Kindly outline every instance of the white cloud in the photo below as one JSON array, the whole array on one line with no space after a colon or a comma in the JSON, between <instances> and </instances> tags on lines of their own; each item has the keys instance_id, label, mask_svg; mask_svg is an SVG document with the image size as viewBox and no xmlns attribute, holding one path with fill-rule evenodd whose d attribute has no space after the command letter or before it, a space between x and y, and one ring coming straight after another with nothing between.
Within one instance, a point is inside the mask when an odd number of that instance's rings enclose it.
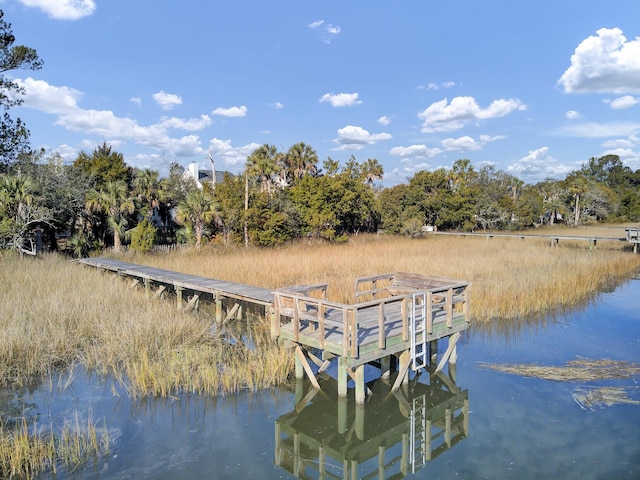
<instances>
[{"instance_id":1,"label":"white cloud","mask_svg":"<svg viewBox=\"0 0 640 480\"><path fill-rule=\"evenodd\" d=\"M561 129L560 133L575 137L592 138L623 136L634 135L640 133L640 123L624 122L601 123L591 122L582 123L569 125Z\"/></svg>"},{"instance_id":2,"label":"white cloud","mask_svg":"<svg viewBox=\"0 0 640 480\"><path fill-rule=\"evenodd\" d=\"M320 103L328 102L334 107L344 107L357 105L362 103L359 99L358 101L359 93L341 93L337 94L329 93L325 93L319 100Z\"/></svg>"},{"instance_id":3,"label":"white cloud","mask_svg":"<svg viewBox=\"0 0 640 480\"><path fill-rule=\"evenodd\" d=\"M565 93L640 93L640 36L634 40L628 41L620 28L603 28L596 32L597 36L590 36L579 44L571 58L571 65L563 74L558 82L563 88Z\"/></svg>"},{"instance_id":4,"label":"white cloud","mask_svg":"<svg viewBox=\"0 0 640 480\"><path fill-rule=\"evenodd\" d=\"M177 105L182 104L182 98L177 95L168 93L161 91L152 95L157 104L164 110L169 110L173 109Z\"/></svg>"},{"instance_id":5,"label":"white cloud","mask_svg":"<svg viewBox=\"0 0 640 480\"><path fill-rule=\"evenodd\" d=\"M426 145L422 144L420 145L413 145L406 147L401 146L395 147L390 150L390 155L397 156L403 158L414 158L418 159L431 158L443 152L438 148L428 148Z\"/></svg>"},{"instance_id":6,"label":"white cloud","mask_svg":"<svg viewBox=\"0 0 640 480\"><path fill-rule=\"evenodd\" d=\"M635 171L640 169L640 149L640 145L638 145L635 150L631 148L619 148L606 151L601 155L617 155L623 163L626 166Z\"/></svg>"},{"instance_id":7,"label":"white cloud","mask_svg":"<svg viewBox=\"0 0 640 480\"><path fill-rule=\"evenodd\" d=\"M280 102L273 102L268 104L273 107L273 108L277 110L285 108L284 107L284 105Z\"/></svg>"},{"instance_id":8,"label":"white cloud","mask_svg":"<svg viewBox=\"0 0 640 480\"><path fill-rule=\"evenodd\" d=\"M376 121L382 125L387 126L391 123L391 118L387 116L382 116Z\"/></svg>"},{"instance_id":9,"label":"white cloud","mask_svg":"<svg viewBox=\"0 0 640 480\"><path fill-rule=\"evenodd\" d=\"M459 129L471 122L479 120L502 117L516 110L526 110L526 106L518 100L512 99L501 99L495 100L485 109L480 108L476 101L472 96L454 97L449 104L446 98L432 104L423 111L418 114L418 118L423 120L422 133L441 132L447 132Z\"/></svg>"},{"instance_id":10,"label":"white cloud","mask_svg":"<svg viewBox=\"0 0 640 480\"><path fill-rule=\"evenodd\" d=\"M312 29L317 29L323 26L322 30L321 39L323 43L330 44L334 37L340 33L341 29L339 26L335 26L331 24L326 24L324 20L319 20L308 24L308 27Z\"/></svg>"},{"instance_id":11,"label":"white cloud","mask_svg":"<svg viewBox=\"0 0 640 480\"><path fill-rule=\"evenodd\" d=\"M362 149L365 145L374 144L382 140L387 140L392 138L391 134L386 133L372 134L361 127L349 125L337 130L338 136L334 141L339 144L338 150L345 150L349 149L358 150Z\"/></svg>"},{"instance_id":12,"label":"white cloud","mask_svg":"<svg viewBox=\"0 0 640 480\"><path fill-rule=\"evenodd\" d=\"M17 79L14 81L21 87L25 89L24 101L23 105L29 107L37 109L46 113L61 113L73 111L78 108L77 103L82 97L83 93L75 89L66 86L60 87L53 86L44 81L34 79L30 77L23 80Z\"/></svg>"},{"instance_id":13,"label":"white cloud","mask_svg":"<svg viewBox=\"0 0 640 480\"><path fill-rule=\"evenodd\" d=\"M481 150L482 145L470 136L465 136L454 139L450 138L444 139L441 143L444 149L450 151L466 151Z\"/></svg>"},{"instance_id":14,"label":"white cloud","mask_svg":"<svg viewBox=\"0 0 640 480\"><path fill-rule=\"evenodd\" d=\"M18 0L26 6L39 8L51 17L55 19L66 20L76 20L92 14L96 8L94 0Z\"/></svg>"},{"instance_id":15,"label":"white cloud","mask_svg":"<svg viewBox=\"0 0 640 480\"><path fill-rule=\"evenodd\" d=\"M129 101L132 103L133 103L139 107L140 107L142 103L142 99L139 97L131 97Z\"/></svg>"},{"instance_id":16,"label":"white cloud","mask_svg":"<svg viewBox=\"0 0 640 480\"><path fill-rule=\"evenodd\" d=\"M59 87L51 85L44 81L28 78L15 81L25 88L24 106L57 116L54 124L69 130L97 136L115 146L127 140L179 156L195 155L201 153L200 141L197 135L190 135L178 138L171 137L166 131L170 128L179 128L185 130L198 130L211 122L206 114L197 119L185 120L174 118L162 118L158 123L143 127L134 119L116 116L112 111L106 110L83 109L78 104L84 93L68 87Z\"/></svg>"},{"instance_id":17,"label":"white cloud","mask_svg":"<svg viewBox=\"0 0 640 480\"><path fill-rule=\"evenodd\" d=\"M235 107L225 108L219 107L212 111L212 114L227 117L242 117L246 116L247 110L246 106L243 105L239 107L233 106Z\"/></svg>"},{"instance_id":18,"label":"white cloud","mask_svg":"<svg viewBox=\"0 0 640 480\"><path fill-rule=\"evenodd\" d=\"M418 86L418 89L421 90L425 89L428 90L438 90L442 88L451 88L456 85L456 83L452 81L447 81L439 84L431 82L426 85L422 85Z\"/></svg>"},{"instance_id":19,"label":"white cloud","mask_svg":"<svg viewBox=\"0 0 640 480\"><path fill-rule=\"evenodd\" d=\"M559 178L565 175L574 169L574 167L562 164L549 154L549 148L545 146L538 149L529 151L529 154L507 167L507 172L529 183L533 183L548 178Z\"/></svg>"},{"instance_id":20,"label":"white cloud","mask_svg":"<svg viewBox=\"0 0 640 480\"><path fill-rule=\"evenodd\" d=\"M235 171L234 166L244 166L248 156L261 145L257 143L251 143L243 146L237 147L232 146L230 139L224 140L216 138L210 139L210 148L209 150L216 162L221 161L227 170L231 171Z\"/></svg>"},{"instance_id":21,"label":"white cloud","mask_svg":"<svg viewBox=\"0 0 640 480\"><path fill-rule=\"evenodd\" d=\"M615 110L621 110L629 108L635 106L639 101L637 98L629 95L619 97L609 102L611 108Z\"/></svg>"},{"instance_id":22,"label":"white cloud","mask_svg":"<svg viewBox=\"0 0 640 480\"><path fill-rule=\"evenodd\" d=\"M163 127L179 129L191 131L196 131L201 130L211 125L211 118L207 115L201 115L200 118L186 120L174 117L168 118L164 118L160 123Z\"/></svg>"},{"instance_id":23,"label":"white cloud","mask_svg":"<svg viewBox=\"0 0 640 480\"><path fill-rule=\"evenodd\" d=\"M480 150L487 143L503 139L507 137L500 135L496 136L480 135L479 140L477 140L469 136L464 136L457 138L448 138L442 141L441 144L444 149L448 151L469 151Z\"/></svg>"},{"instance_id":24,"label":"white cloud","mask_svg":"<svg viewBox=\"0 0 640 480\"><path fill-rule=\"evenodd\" d=\"M570 120L578 119L582 117L581 116L580 113L574 110L570 110L565 113L565 117Z\"/></svg>"}]
</instances>

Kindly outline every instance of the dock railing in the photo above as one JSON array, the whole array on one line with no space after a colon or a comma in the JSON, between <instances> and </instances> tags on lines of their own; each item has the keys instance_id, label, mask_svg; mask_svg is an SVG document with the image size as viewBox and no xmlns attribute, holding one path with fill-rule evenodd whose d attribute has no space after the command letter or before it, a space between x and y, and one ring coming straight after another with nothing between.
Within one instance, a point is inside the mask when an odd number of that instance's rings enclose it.
<instances>
[{"instance_id":1,"label":"dock railing","mask_svg":"<svg viewBox=\"0 0 640 480\"><path fill-rule=\"evenodd\" d=\"M426 316L425 331L431 335L435 321L445 321L448 328L452 328L454 313L460 312L469 323L469 283L440 277L430 277L416 274L394 273L356 279L356 299L369 296L370 300L352 304L346 304L329 301L326 297L326 284L319 285L281 288L275 291L275 312L272 325L272 336L278 337L284 320L292 323L293 342L300 343L302 329L308 336L312 332L320 348L325 349L329 332L342 334L342 356L350 358L358 358L362 339L366 338L370 344L372 339L363 334L362 327L370 331L372 326L377 325L377 337L375 341L380 349L386 348L387 332L392 329L387 322L398 322L397 312L400 312L402 341L410 341L410 332L415 330L409 322L423 322L424 318L411 318L413 312L419 311ZM423 308L412 308L413 302L419 302ZM320 292L320 297L310 295L314 292ZM392 310L396 315L388 315Z\"/></svg>"}]
</instances>

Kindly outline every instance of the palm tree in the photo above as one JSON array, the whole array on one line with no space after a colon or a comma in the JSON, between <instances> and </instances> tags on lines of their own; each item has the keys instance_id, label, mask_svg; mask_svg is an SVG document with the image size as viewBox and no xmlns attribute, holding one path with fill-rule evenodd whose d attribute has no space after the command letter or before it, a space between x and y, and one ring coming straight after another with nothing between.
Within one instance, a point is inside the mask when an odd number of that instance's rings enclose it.
<instances>
[{"instance_id":1,"label":"palm tree","mask_svg":"<svg viewBox=\"0 0 640 480\"><path fill-rule=\"evenodd\" d=\"M279 169L277 160L278 156L277 148L273 145L264 144L256 149L247 159L246 167L248 176L256 178L260 181L262 192L270 194L272 189L274 175L278 173Z\"/></svg>"},{"instance_id":2,"label":"palm tree","mask_svg":"<svg viewBox=\"0 0 640 480\"><path fill-rule=\"evenodd\" d=\"M193 229L196 240L195 248L200 248L205 230L206 226L218 217L217 210L214 198L210 193L200 189L196 189L187 193L186 197L179 202L177 208L176 220L181 224L189 224Z\"/></svg>"},{"instance_id":3,"label":"palm tree","mask_svg":"<svg viewBox=\"0 0 640 480\"><path fill-rule=\"evenodd\" d=\"M300 142L290 147L285 157L285 165L288 184L290 179L294 182L301 179L307 174L316 174L318 170L317 167L318 157L316 152L311 146L307 145L303 142Z\"/></svg>"},{"instance_id":4,"label":"palm tree","mask_svg":"<svg viewBox=\"0 0 640 480\"><path fill-rule=\"evenodd\" d=\"M367 159L361 166L361 174L365 181L369 186L373 186L375 180L382 180L384 172L383 167L378 161L377 159Z\"/></svg>"},{"instance_id":5,"label":"palm tree","mask_svg":"<svg viewBox=\"0 0 640 480\"><path fill-rule=\"evenodd\" d=\"M145 217L150 220L153 216L154 210L160 206L160 186L159 175L157 171L149 169L145 169L143 170L137 170L133 180L133 192L136 196L139 202L143 205L143 209L145 212Z\"/></svg>"},{"instance_id":6,"label":"palm tree","mask_svg":"<svg viewBox=\"0 0 640 480\"><path fill-rule=\"evenodd\" d=\"M121 181L110 181L106 183L104 188L98 191L94 190L87 193L86 209L92 212L101 212L106 214L108 227L109 231L113 233L114 237L114 248L117 252L121 249L122 239L126 234L126 228L128 224L127 214L132 214L135 210L134 198L130 196L126 183Z\"/></svg>"},{"instance_id":7,"label":"palm tree","mask_svg":"<svg viewBox=\"0 0 640 480\"><path fill-rule=\"evenodd\" d=\"M27 206L31 204L33 200L33 196L31 192L32 188L32 182L28 177L22 176L0 175L0 212L2 212L8 217L18 220Z\"/></svg>"}]
</instances>

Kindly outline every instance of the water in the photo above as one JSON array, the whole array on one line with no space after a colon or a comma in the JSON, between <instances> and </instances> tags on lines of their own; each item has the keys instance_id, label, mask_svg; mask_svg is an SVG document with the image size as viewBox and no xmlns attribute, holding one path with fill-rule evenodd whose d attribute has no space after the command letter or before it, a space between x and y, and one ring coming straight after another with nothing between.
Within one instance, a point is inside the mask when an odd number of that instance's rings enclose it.
<instances>
[{"instance_id":1,"label":"water","mask_svg":"<svg viewBox=\"0 0 640 480\"><path fill-rule=\"evenodd\" d=\"M218 398L188 397L131 401L110 381L75 372L70 388L27 392L0 399L5 411L25 405L53 424L78 414L83 420L89 417L108 430L113 445L109 455L79 472L58 474L57 478L108 479L295 478L295 473L317 479L321 468L329 478L388 478L392 475L409 478L626 479L640 479L640 405L628 404L583 408L571 394L603 386L624 386L632 401L640 401L638 379L584 383L564 383L510 375L482 367L484 363L536 363L542 365L560 365L577 357L640 362L640 281L632 280L598 296L590 305L549 319L525 322L507 332L471 330L459 344L455 375L423 376L394 395L380 382L364 408L337 398L333 381L323 381L324 392L314 395L307 385L295 384L261 392ZM423 432L428 419L431 444L425 447Z\"/></svg>"}]
</instances>

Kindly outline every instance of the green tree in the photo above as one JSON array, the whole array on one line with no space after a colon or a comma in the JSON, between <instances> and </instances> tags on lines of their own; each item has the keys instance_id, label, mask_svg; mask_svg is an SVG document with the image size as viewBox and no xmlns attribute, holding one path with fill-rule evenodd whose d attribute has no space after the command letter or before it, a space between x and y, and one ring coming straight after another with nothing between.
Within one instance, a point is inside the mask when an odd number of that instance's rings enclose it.
<instances>
[{"instance_id":1,"label":"green tree","mask_svg":"<svg viewBox=\"0 0 640 480\"><path fill-rule=\"evenodd\" d=\"M188 226L193 232L195 239L195 244L196 248L201 248L202 240L207 231L208 225L217 218L217 210L215 200L212 194L208 191L204 189L195 189L188 192L184 199L178 203L176 217L178 223Z\"/></svg>"},{"instance_id":2,"label":"green tree","mask_svg":"<svg viewBox=\"0 0 640 480\"><path fill-rule=\"evenodd\" d=\"M244 197L245 181L244 176L233 176L225 174L223 181L217 184L214 195L219 211L219 225L222 230L225 245L229 245L235 238L242 239L242 227L244 216Z\"/></svg>"},{"instance_id":3,"label":"green tree","mask_svg":"<svg viewBox=\"0 0 640 480\"><path fill-rule=\"evenodd\" d=\"M159 208L160 204L160 185L159 174L156 170L146 169L140 170L136 168L133 179L133 192L139 202L143 216L151 221L155 210Z\"/></svg>"},{"instance_id":4,"label":"green tree","mask_svg":"<svg viewBox=\"0 0 640 480\"><path fill-rule=\"evenodd\" d=\"M11 108L20 105L24 101L20 97L26 92L15 80L6 77L4 73L20 69L25 70L37 70L42 68L43 62L38 56L36 50L22 45L15 45L16 40L12 32L11 24L4 21L4 13L0 9L0 104L5 110L0 120L0 172L6 172L9 166L17 157L21 153L29 151L29 131L19 117L14 121L7 111Z\"/></svg>"},{"instance_id":5,"label":"green tree","mask_svg":"<svg viewBox=\"0 0 640 480\"><path fill-rule=\"evenodd\" d=\"M131 232L131 248L136 251L141 253L150 252L154 245L157 235L157 231L149 218L144 218Z\"/></svg>"},{"instance_id":6,"label":"green tree","mask_svg":"<svg viewBox=\"0 0 640 480\"><path fill-rule=\"evenodd\" d=\"M124 157L121 153L113 151L110 145L104 142L95 149L91 155L84 152L80 153L74 162L74 167L79 168L93 180L93 188L100 189L109 182L123 181L129 186L132 178L132 170L125 162Z\"/></svg>"},{"instance_id":7,"label":"green tree","mask_svg":"<svg viewBox=\"0 0 640 480\"><path fill-rule=\"evenodd\" d=\"M114 248L117 252L121 249L122 241L126 234L129 223L128 215L133 214L135 210L134 198L129 193L127 185L124 181L108 181L102 189L98 190L92 190L87 194L86 205L87 210L93 212L100 212L106 214L108 231L113 234L114 242Z\"/></svg>"},{"instance_id":8,"label":"green tree","mask_svg":"<svg viewBox=\"0 0 640 480\"><path fill-rule=\"evenodd\" d=\"M309 145L303 142L299 142L290 147L284 157L284 167L286 185L291 186L301 179L306 175L314 175L318 173L318 166L317 168L318 157L316 151Z\"/></svg>"},{"instance_id":9,"label":"green tree","mask_svg":"<svg viewBox=\"0 0 640 480\"><path fill-rule=\"evenodd\" d=\"M247 159L246 168L246 173L249 177L257 180L260 186L260 191L264 193L271 194L275 177L281 170L278 161L278 153L277 148L273 145L264 144L256 149Z\"/></svg>"}]
</instances>

